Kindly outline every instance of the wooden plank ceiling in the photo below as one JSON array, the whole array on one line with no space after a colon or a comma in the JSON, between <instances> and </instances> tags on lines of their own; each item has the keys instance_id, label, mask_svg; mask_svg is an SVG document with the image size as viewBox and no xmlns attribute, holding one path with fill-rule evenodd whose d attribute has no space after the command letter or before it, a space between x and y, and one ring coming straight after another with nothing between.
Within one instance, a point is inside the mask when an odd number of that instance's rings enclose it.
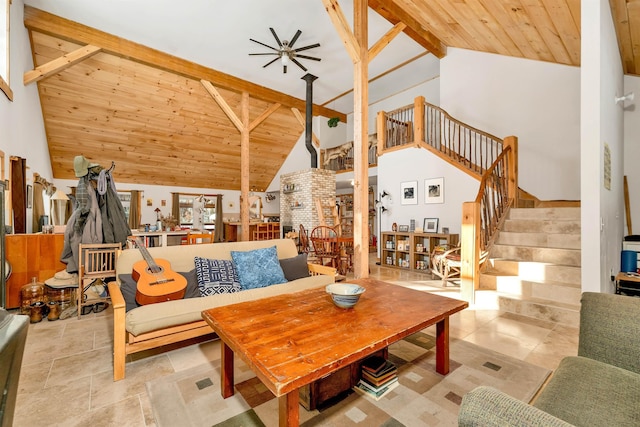
<instances>
[{"instance_id":1,"label":"wooden plank ceiling","mask_svg":"<svg viewBox=\"0 0 640 427\"><path fill-rule=\"evenodd\" d=\"M106 167L115 161L117 182L239 190L241 177L240 164L240 133L203 86L201 79L211 82L236 115L240 116L240 90L246 90L251 94L249 122L260 122L250 134L250 188L259 191L266 189L303 132L303 128L291 109L296 108L304 114L304 101L217 72L117 38L32 8L25 7L25 24L29 31L36 70L25 74L25 80L39 76L38 85L54 179L74 179L73 158L79 154ZM315 106L314 113L346 120L345 115L327 108ZM73 64L48 73L47 68L55 65L56 58L61 63ZM264 112L278 107L261 122Z\"/></svg>"},{"instance_id":2,"label":"wooden plank ceiling","mask_svg":"<svg viewBox=\"0 0 640 427\"><path fill-rule=\"evenodd\" d=\"M254 120L277 103L282 105L251 132L250 188L266 189L303 130L290 108L304 109L304 102L289 96L127 41L29 7L25 7L25 24L31 36L35 64L44 68L58 57L73 65L56 71L38 81L54 177L73 179L72 160L78 153L106 165L116 162L118 179L123 182L228 189L240 189L240 134L199 81L211 81L238 116L241 91L250 92L250 121ZM580 0L368 0L369 6L394 25L402 21L405 33L438 58L445 57L447 46L575 66L580 66ZM640 74L640 0L609 0L626 74ZM345 117L342 113L315 105L314 114Z\"/></svg>"}]
</instances>

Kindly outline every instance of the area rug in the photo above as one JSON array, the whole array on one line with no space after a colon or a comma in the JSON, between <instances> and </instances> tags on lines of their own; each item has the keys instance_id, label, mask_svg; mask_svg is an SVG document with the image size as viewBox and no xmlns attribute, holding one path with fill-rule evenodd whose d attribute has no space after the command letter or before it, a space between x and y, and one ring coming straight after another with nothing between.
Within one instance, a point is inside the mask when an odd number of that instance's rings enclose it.
<instances>
[{"instance_id":1,"label":"area rug","mask_svg":"<svg viewBox=\"0 0 640 427\"><path fill-rule=\"evenodd\" d=\"M452 340L450 347L450 373L445 376L435 373L435 337L419 332L389 346L389 359L398 366L399 386L377 401L354 392L345 394L319 410L307 411L300 405L300 422L302 426L442 426L457 425L457 415L463 395L479 385L490 385L518 399L529 402L544 383L551 371L475 345L461 340ZM222 399L220 392L220 362L216 361L154 380L146 384L156 422L159 427L188 426L198 427L223 426L278 426L278 401L243 362L236 358L235 371L236 393L228 399Z\"/></svg>"}]
</instances>

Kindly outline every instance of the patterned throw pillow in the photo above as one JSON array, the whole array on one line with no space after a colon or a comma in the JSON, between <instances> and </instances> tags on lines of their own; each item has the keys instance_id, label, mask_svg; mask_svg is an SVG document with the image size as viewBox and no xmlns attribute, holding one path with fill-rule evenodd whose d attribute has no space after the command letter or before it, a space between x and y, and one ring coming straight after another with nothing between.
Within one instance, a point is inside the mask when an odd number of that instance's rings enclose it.
<instances>
[{"instance_id":1,"label":"patterned throw pillow","mask_svg":"<svg viewBox=\"0 0 640 427\"><path fill-rule=\"evenodd\" d=\"M202 296L237 292L241 290L240 282L233 262L229 260L217 260L198 257L194 257L198 285Z\"/></svg>"},{"instance_id":2,"label":"patterned throw pillow","mask_svg":"<svg viewBox=\"0 0 640 427\"><path fill-rule=\"evenodd\" d=\"M276 246L271 247L242 252L238 251L230 251L240 280L242 289L254 289L287 282L278 259Z\"/></svg>"}]
</instances>

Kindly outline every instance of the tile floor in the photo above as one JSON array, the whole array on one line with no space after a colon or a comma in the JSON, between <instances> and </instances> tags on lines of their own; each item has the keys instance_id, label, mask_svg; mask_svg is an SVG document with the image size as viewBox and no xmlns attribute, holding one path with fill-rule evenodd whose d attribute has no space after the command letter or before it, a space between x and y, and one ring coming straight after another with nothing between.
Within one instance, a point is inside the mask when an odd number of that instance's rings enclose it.
<instances>
[{"instance_id":1,"label":"tile floor","mask_svg":"<svg viewBox=\"0 0 640 427\"><path fill-rule=\"evenodd\" d=\"M127 364L125 380L116 382L112 381L112 310L108 309L101 313L50 322L46 320L30 325L21 373L14 427L53 426L155 426L145 384L149 380L178 371L190 368L220 357L218 341L200 342L145 356ZM578 329L500 312L496 307L495 293L488 291L478 292L477 304L451 317L450 325L451 338L458 338L553 370L564 356L577 354ZM439 281L431 281L429 275L386 268L371 264L371 277L409 287L456 298L460 295L455 287L442 288Z\"/></svg>"}]
</instances>

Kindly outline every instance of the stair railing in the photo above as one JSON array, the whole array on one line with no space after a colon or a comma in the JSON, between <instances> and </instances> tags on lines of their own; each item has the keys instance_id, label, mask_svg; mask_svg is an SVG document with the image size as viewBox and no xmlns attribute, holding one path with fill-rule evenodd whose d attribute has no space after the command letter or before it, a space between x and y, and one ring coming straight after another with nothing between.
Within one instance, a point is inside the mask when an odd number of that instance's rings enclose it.
<instances>
[{"instance_id":1,"label":"stair railing","mask_svg":"<svg viewBox=\"0 0 640 427\"><path fill-rule=\"evenodd\" d=\"M421 147L425 148L452 164L479 179L486 170L491 166L503 149L504 141L493 135L470 126L452 117L444 110L437 106L426 102L424 97L420 96L415 99L413 104L388 112L382 111L378 113L377 124L378 146L378 155L408 146Z\"/></svg>"},{"instance_id":2,"label":"stair railing","mask_svg":"<svg viewBox=\"0 0 640 427\"><path fill-rule=\"evenodd\" d=\"M475 290L479 289L480 274L479 267L480 258L489 250L500 226L505 219L509 209L514 203L518 189L517 176L517 137L511 136L504 139L504 148L490 167L483 173L478 194L474 202L463 202L461 236L460 240L461 246L461 298L473 303L475 299Z\"/></svg>"},{"instance_id":3,"label":"stair railing","mask_svg":"<svg viewBox=\"0 0 640 427\"><path fill-rule=\"evenodd\" d=\"M518 161L517 138L513 136L502 139L472 127L452 117L444 110L437 106L427 103L422 96L415 98L413 104L389 112L379 111L377 119L378 155L411 146L424 148L480 180L480 188L475 201L463 204L461 236L461 293L463 298L472 303L475 298L475 290L479 288L479 260L489 250L498 229L517 196L517 167Z\"/></svg>"}]
</instances>

